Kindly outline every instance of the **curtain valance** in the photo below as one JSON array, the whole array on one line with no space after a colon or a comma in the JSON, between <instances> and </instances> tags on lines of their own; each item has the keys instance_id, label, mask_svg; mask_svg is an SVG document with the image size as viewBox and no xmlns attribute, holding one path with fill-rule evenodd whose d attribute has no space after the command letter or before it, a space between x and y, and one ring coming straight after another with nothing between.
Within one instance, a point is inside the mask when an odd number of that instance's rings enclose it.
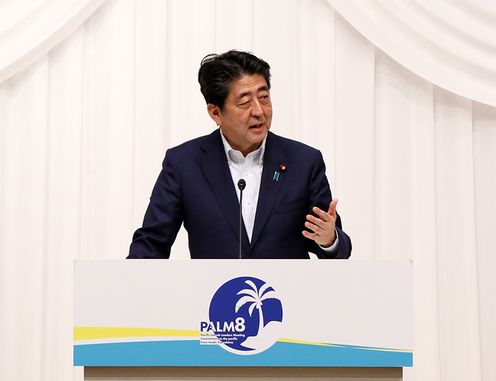
<instances>
[{"instance_id":1,"label":"curtain valance","mask_svg":"<svg viewBox=\"0 0 496 381\"><path fill-rule=\"evenodd\" d=\"M334 9L348 22L372 43L402 65L418 75L440 87L473 100L496 106L496 8L489 2L462 0L437 0L433 2L422 0L373 0L369 1L353 0L328 0Z\"/></svg>"},{"instance_id":2,"label":"curtain valance","mask_svg":"<svg viewBox=\"0 0 496 381\"><path fill-rule=\"evenodd\" d=\"M3 5L0 11L0 83L6 80L43 56L51 49L63 40L83 23L105 0L51 0L51 1L27 3L23 1L12 1Z\"/></svg>"}]
</instances>

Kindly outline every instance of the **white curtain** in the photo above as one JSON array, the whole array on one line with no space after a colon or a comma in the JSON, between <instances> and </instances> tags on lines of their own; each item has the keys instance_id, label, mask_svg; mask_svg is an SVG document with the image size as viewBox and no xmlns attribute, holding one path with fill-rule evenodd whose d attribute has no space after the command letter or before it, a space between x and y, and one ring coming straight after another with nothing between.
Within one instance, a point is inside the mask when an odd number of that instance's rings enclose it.
<instances>
[{"instance_id":1,"label":"white curtain","mask_svg":"<svg viewBox=\"0 0 496 381\"><path fill-rule=\"evenodd\" d=\"M140 1L108 0L67 38L28 67L6 76L0 86L0 343L0 380L80 380L81 372L72 368L72 259L96 259L125 258L133 230L140 224L166 148L209 132L216 127L209 118L195 78L200 60L207 54L234 48L251 50L272 64L274 112L273 131L320 148L326 160L328 174L344 225L354 241L354 259L413 258L415 273L415 367L406 371L406 380L496 380L496 308L494 301L496 282L490 274L496 263L492 241L493 217L496 213L496 109L490 99L478 96L485 93L475 68L456 72L469 78L460 89L432 77L399 58L368 29L362 27L346 13L343 3L333 2L342 17L324 0L256 0L248 1L214 0ZM186 258L186 236L181 232L172 257ZM387 28L390 35L399 32L389 24L376 22L376 28ZM483 34L481 44L489 45L492 40ZM496 80L492 72L487 79L488 86ZM446 68L452 64L451 56L443 61ZM479 23L486 28L487 13Z\"/></svg>"},{"instance_id":2,"label":"white curtain","mask_svg":"<svg viewBox=\"0 0 496 381\"><path fill-rule=\"evenodd\" d=\"M8 1L0 6L0 83L22 70L45 55L46 53L78 28L82 22L102 4L104 0L73 0L21 1Z\"/></svg>"},{"instance_id":3,"label":"white curtain","mask_svg":"<svg viewBox=\"0 0 496 381\"><path fill-rule=\"evenodd\" d=\"M496 106L496 21L496 8L493 0L437 0L433 2L422 0L374 0L370 1L350 0L328 0L337 12L372 43L408 69L438 86L473 100Z\"/></svg>"}]
</instances>

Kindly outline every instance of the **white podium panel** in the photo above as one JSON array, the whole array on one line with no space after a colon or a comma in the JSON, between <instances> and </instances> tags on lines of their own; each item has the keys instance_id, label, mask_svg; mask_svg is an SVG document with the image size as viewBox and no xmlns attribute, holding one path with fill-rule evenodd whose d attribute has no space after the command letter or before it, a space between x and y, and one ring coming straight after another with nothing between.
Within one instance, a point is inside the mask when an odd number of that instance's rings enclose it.
<instances>
[{"instance_id":1,"label":"white podium panel","mask_svg":"<svg viewBox=\"0 0 496 381\"><path fill-rule=\"evenodd\" d=\"M412 366L412 266L410 261L268 260L119 260L115 261L75 261L75 289L74 366L195 366L202 367L231 366L242 367L261 366L284 367L397 367Z\"/></svg>"}]
</instances>

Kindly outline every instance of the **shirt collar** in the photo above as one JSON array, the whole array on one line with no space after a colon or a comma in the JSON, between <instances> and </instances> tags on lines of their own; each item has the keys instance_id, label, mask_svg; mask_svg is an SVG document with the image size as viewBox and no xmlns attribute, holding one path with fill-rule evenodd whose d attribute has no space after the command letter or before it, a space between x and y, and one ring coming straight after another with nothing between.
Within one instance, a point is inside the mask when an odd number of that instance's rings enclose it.
<instances>
[{"instance_id":1,"label":"shirt collar","mask_svg":"<svg viewBox=\"0 0 496 381\"><path fill-rule=\"evenodd\" d=\"M232 148L222 132L221 128L220 131L221 137L224 149L228 162L234 162L234 161L238 162L244 160L243 154L239 151ZM267 135L266 135L258 149L248 154L245 158L253 158L253 162L263 165L263 159L265 148L266 143Z\"/></svg>"}]
</instances>

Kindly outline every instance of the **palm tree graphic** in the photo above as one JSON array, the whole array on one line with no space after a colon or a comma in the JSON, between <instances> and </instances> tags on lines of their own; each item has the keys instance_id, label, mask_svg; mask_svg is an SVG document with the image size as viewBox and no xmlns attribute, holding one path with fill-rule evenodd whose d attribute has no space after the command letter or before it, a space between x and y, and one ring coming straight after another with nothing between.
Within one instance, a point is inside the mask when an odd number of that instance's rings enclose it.
<instances>
[{"instance_id":1,"label":"palm tree graphic","mask_svg":"<svg viewBox=\"0 0 496 381\"><path fill-rule=\"evenodd\" d=\"M241 307L247 303L251 303L248 310L250 316L252 316L253 310L257 308L259 315L259 328L257 333L257 337L261 333L264 326L264 321L263 310L262 306L264 301L270 299L277 299L275 291L266 283L264 283L259 290L252 280L245 280L245 283L251 287L239 291L236 295L244 295L237 302L235 306L235 313L237 313Z\"/></svg>"}]
</instances>

